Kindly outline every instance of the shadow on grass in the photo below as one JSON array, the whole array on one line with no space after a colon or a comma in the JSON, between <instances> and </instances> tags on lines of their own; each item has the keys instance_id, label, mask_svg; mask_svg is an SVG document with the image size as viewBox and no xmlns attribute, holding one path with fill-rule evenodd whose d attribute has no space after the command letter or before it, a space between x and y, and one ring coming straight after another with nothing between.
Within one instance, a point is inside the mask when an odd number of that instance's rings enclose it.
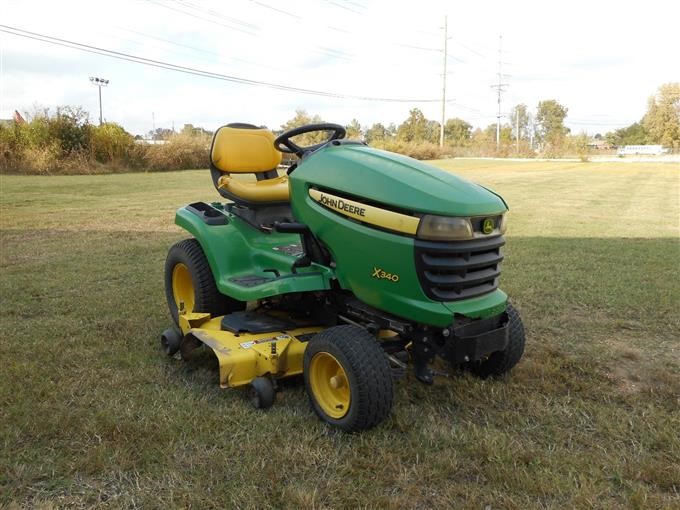
<instances>
[{"instance_id":1,"label":"shadow on grass","mask_svg":"<svg viewBox=\"0 0 680 510\"><path fill-rule=\"evenodd\" d=\"M680 390L678 299L680 245L675 239L572 239L512 237L508 241L501 283L521 312L529 334L525 357L508 378L480 381L461 373L428 387L417 384L411 374L399 382L392 417L381 427L357 438L334 434L314 417L298 379L286 387L276 406L267 413L254 412L240 394L218 389L215 362L206 353L188 364L165 358L158 349L158 335L169 323L163 288L163 264L168 247L179 238L175 233L76 231L2 231L0 293L2 300L0 356L5 381L0 387L0 494L0 503L52 500L65 504L97 504L102 493L129 507L128 493L138 505L158 506L160 500L183 506L322 506L371 506L448 506L460 502L513 507L540 504L579 506L604 498L613 507L637 497L662 506L677 492L678 468L676 415ZM240 477L221 478L225 463ZM262 439L273 445L263 462ZM418 477L410 476L416 457L427 460L417 465ZM267 500L258 489L265 482L271 489ZM285 480L275 466L288 466ZM388 491L400 486L405 499ZM428 479L428 493L416 480Z\"/></svg>"}]
</instances>

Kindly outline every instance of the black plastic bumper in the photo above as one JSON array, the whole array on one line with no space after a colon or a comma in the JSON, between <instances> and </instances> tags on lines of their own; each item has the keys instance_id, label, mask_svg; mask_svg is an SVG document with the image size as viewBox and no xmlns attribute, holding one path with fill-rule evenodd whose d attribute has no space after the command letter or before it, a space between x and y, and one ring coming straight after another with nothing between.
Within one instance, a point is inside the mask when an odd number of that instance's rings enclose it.
<instances>
[{"instance_id":1,"label":"black plastic bumper","mask_svg":"<svg viewBox=\"0 0 680 510\"><path fill-rule=\"evenodd\" d=\"M441 357L453 364L459 364L464 362L481 360L494 352L504 350L507 346L509 337L508 318L507 313L503 313L497 316L486 319L473 321L453 328L450 335L446 340L439 353Z\"/></svg>"}]
</instances>

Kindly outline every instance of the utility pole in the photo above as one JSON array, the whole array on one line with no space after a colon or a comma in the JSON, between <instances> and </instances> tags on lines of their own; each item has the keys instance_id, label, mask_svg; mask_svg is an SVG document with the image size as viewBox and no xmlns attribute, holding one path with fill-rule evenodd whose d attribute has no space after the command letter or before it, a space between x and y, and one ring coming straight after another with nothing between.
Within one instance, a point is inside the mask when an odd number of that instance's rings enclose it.
<instances>
[{"instance_id":1,"label":"utility pole","mask_svg":"<svg viewBox=\"0 0 680 510\"><path fill-rule=\"evenodd\" d=\"M516 107L516 153L519 154L519 139L520 135L519 130L519 109L520 108Z\"/></svg>"},{"instance_id":2,"label":"utility pole","mask_svg":"<svg viewBox=\"0 0 680 510\"><path fill-rule=\"evenodd\" d=\"M443 72L442 79L443 77L442 92L442 112L441 116L440 137L439 145L443 148L444 142L444 132L445 116L446 94L446 87L447 65L447 43L448 39L447 26L447 17L445 14L444 25L444 37L443 60Z\"/></svg>"},{"instance_id":3,"label":"utility pole","mask_svg":"<svg viewBox=\"0 0 680 510\"><path fill-rule=\"evenodd\" d=\"M498 84L490 86L497 89L497 101L498 105L496 139L497 150L501 149L500 148L500 130L501 108L501 94L506 90L503 88L509 85L506 83L502 83L503 74L502 73L502 35L499 36L499 48L498 52L499 56L498 61L498 71L497 75L498 79Z\"/></svg>"},{"instance_id":4,"label":"utility pole","mask_svg":"<svg viewBox=\"0 0 680 510\"><path fill-rule=\"evenodd\" d=\"M99 125L101 126L103 122L102 109L102 101L101 90L102 86L107 86L110 80L106 79L97 77L89 77L92 84L98 87L99 97Z\"/></svg>"}]
</instances>

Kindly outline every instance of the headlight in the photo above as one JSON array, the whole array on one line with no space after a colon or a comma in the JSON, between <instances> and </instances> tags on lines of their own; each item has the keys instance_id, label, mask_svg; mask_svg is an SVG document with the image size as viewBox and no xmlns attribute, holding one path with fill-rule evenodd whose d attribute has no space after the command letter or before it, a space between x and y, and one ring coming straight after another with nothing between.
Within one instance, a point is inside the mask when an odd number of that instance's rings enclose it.
<instances>
[{"instance_id":1,"label":"headlight","mask_svg":"<svg viewBox=\"0 0 680 510\"><path fill-rule=\"evenodd\" d=\"M473 236L472 226L468 218L435 216L431 215L426 215L421 218L417 232L417 237L422 239L431 240L454 240L471 239Z\"/></svg>"},{"instance_id":2,"label":"headlight","mask_svg":"<svg viewBox=\"0 0 680 510\"><path fill-rule=\"evenodd\" d=\"M507 213L506 213L502 215L502 216L499 229L501 234L505 234L507 226Z\"/></svg>"}]
</instances>

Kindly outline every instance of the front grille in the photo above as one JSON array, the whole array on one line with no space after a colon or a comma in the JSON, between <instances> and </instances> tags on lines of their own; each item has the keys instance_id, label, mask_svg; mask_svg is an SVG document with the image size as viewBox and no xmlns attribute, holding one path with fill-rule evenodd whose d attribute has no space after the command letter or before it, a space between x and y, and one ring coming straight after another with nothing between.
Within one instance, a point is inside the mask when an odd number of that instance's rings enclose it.
<instances>
[{"instance_id":1,"label":"front grille","mask_svg":"<svg viewBox=\"0 0 680 510\"><path fill-rule=\"evenodd\" d=\"M502 250L505 240L502 235L488 238L479 238L467 241L455 241L448 242L415 240L415 264L420 283L424 292L429 298L439 301L453 301L470 298L491 292L497 288L500 272L500 266L503 259Z\"/></svg>"}]
</instances>

